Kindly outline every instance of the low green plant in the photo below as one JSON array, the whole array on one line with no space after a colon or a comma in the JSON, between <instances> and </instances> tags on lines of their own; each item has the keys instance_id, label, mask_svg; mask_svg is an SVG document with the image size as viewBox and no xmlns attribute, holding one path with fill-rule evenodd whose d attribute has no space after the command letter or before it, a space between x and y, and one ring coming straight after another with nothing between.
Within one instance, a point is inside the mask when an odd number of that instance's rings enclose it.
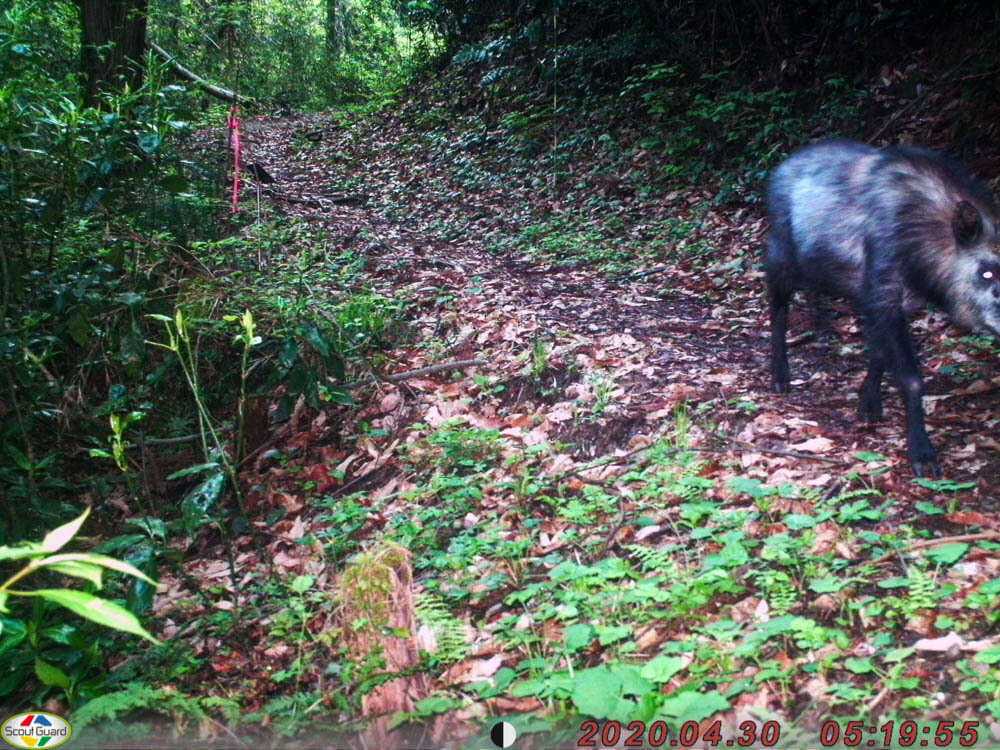
<instances>
[{"instance_id":1,"label":"low green plant","mask_svg":"<svg viewBox=\"0 0 1000 750\"><path fill-rule=\"evenodd\" d=\"M159 643L140 623L135 614L116 602L82 590L66 588L24 588L23 583L30 575L46 580L58 575L84 580L96 590L102 587L104 570L123 573L154 587L156 583L132 564L97 553L77 553L61 551L78 533L90 512L89 507L74 520L51 531L39 542L24 542L16 546L0 546L0 565L21 564L20 568L0 584L0 624L4 637L0 652L0 674L0 698L10 699L14 692L37 680L33 697L39 701L52 692L59 691L72 706L101 693L105 680L102 669L111 643L100 637L96 638L71 621L63 623L57 614L59 607L99 625L145 638L154 643ZM32 602L28 611L21 603ZM30 697L23 691L20 700Z\"/></svg>"},{"instance_id":2,"label":"low green plant","mask_svg":"<svg viewBox=\"0 0 1000 750\"><path fill-rule=\"evenodd\" d=\"M610 405L617 389L617 385L613 378L602 372L596 372L588 375L588 382L594 395L594 402L591 409L592 418L599 418L604 414Z\"/></svg>"},{"instance_id":3,"label":"low green plant","mask_svg":"<svg viewBox=\"0 0 1000 750\"><path fill-rule=\"evenodd\" d=\"M125 730L133 739L148 735L153 736L157 730L155 723L146 724L135 716L154 714L167 717L174 729L182 733L210 720L206 707L211 707L235 718L239 708L231 701L210 697L188 695L175 689L157 688L136 682L120 690L96 697L83 706L74 711L71 717L74 729L78 731L90 727L99 727L98 731L88 735L91 741L118 736Z\"/></svg>"},{"instance_id":4,"label":"low green plant","mask_svg":"<svg viewBox=\"0 0 1000 750\"><path fill-rule=\"evenodd\" d=\"M537 337L533 340L531 356L531 377L538 381L548 370L550 365L551 345L541 338Z\"/></svg>"},{"instance_id":5,"label":"low green plant","mask_svg":"<svg viewBox=\"0 0 1000 750\"><path fill-rule=\"evenodd\" d=\"M427 452L411 451L411 459L419 459L422 463L431 462L444 474L466 475L487 470L497 465L500 461L503 441L498 430L466 427L459 421L445 424L426 438Z\"/></svg>"},{"instance_id":6,"label":"low green plant","mask_svg":"<svg viewBox=\"0 0 1000 750\"><path fill-rule=\"evenodd\" d=\"M444 664L456 662L465 658L469 650L466 627L463 621L455 617L449 610L446 603L440 596L430 593L415 596L415 609L422 623L433 632L437 647L433 655Z\"/></svg>"}]
</instances>

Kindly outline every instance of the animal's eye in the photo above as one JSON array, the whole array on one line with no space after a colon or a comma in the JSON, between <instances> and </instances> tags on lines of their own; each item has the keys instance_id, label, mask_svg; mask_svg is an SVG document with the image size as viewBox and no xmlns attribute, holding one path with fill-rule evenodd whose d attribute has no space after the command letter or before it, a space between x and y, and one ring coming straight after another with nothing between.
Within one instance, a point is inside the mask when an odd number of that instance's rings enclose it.
<instances>
[{"instance_id":1,"label":"animal's eye","mask_svg":"<svg viewBox=\"0 0 1000 750\"><path fill-rule=\"evenodd\" d=\"M993 280L995 277L995 273L990 270L982 272L982 278L986 280Z\"/></svg>"}]
</instances>

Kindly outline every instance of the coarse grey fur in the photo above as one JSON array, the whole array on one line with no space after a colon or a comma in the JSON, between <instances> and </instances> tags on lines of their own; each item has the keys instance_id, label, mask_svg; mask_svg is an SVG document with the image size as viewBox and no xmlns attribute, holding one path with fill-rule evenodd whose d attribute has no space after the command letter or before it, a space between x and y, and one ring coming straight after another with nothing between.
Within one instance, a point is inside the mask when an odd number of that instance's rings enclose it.
<instances>
[{"instance_id":1,"label":"coarse grey fur","mask_svg":"<svg viewBox=\"0 0 1000 750\"><path fill-rule=\"evenodd\" d=\"M768 185L768 207L771 226L765 263L771 302L772 338L772 382L775 391L787 392L790 379L785 341L789 302L797 289L851 299L864 319L870 366L860 392L862 417L871 422L881 418L881 380L885 368L892 372L906 404L910 459L916 473L939 474L936 456L926 434L922 404L922 381L908 323L908 313L928 300L944 308L955 322L969 330L1000 335L1000 255L997 250L1000 213L990 193L958 164L935 152L905 147L881 150L856 142L837 140L816 143L799 150L774 171Z\"/></svg>"}]
</instances>

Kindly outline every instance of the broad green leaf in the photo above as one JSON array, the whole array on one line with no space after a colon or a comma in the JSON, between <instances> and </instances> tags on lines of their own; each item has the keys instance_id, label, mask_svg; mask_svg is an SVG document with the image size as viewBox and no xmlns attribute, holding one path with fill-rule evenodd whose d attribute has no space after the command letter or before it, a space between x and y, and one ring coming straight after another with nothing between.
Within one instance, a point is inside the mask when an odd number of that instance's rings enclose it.
<instances>
[{"instance_id":1,"label":"broad green leaf","mask_svg":"<svg viewBox=\"0 0 1000 750\"><path fill-rule=\"evenodd\" d=\"M577 623L570 626L564 632L564 641L569 652L576 652L588 646L594 638L595 632L594 627L588 624Z\"/></svg>"},{"instance_id":2,"label":"broad green leaf","mask_svg":"<svg viewBox=\"0 0 1000 750\"><path fill-rule=\"evenodd\" d=\"M137 141L138 146L147 154L151 154L158 150L162 143L162 139L157 133L143 133L138 136Z\"/></svg>"},{"instance_id":3,"label":"broad green leaf","mask_svg":"<svg viewBox=\"0 0 1000 750\"><path fill-rule=\"evenodd\" d=\"M90 513L90 509L88 506L82 514L72 521L57 528L49 532L42 541L42 549L46 552L54 552L59 550L71 539L75 536Z\"/></svg>"},{"instance_id":4,"label":"broad green leaf","mask_svg":"<svg viewBox=\"0 0 1000 750\"><path fill-rule=\"evenodd\" d=\"M300 575L293 579L290 585L291 589L297 593L302 594L308 591L313 585L314 581L314 577L309 575Z\"/></svg>"},{"instance_id":5,"label":"broad green leaf","mask_svg":"<svg viewBox=\"0 0 1000 750\"><path fill-rule=\"evenodd\" d=\"M18 647L28 636L28 629L26 625L23 621L4 617L0 617L0 657ZM12 661L5 659L3 663L10 665ZM0 607L4 596L0 595Z\"/></svg>"},{"instance_id":6,"label":"broad green leaf","mask_svg":"<svg viewBox=\"0 0 1000 750\"><path fill-rule=\"evenodd\" d=\"M881 588L889 589L898 588L908 588L912 583L912 579L905 577L894 577L877 583L876 585Z\"/></svg>"},{"instance_id":7,"label":"broad green leaf","mask_svg":"<svg viewBox=\"0 0 1000 750\"><path fill-rule=\"evenodd\" d=\"M13 444L9 443L6 446L7 452L11 455L18 467L24 471L31 472L33 468L31 461L17 448Z\"/></svg>"},{"instance_id":8,"label":"broad green leaf","mask_svg":"<svg viewBox=\"0 0 1000 750\"><path fill-rule=\"evenodd\" d=\"M877 453L867 452L858 452L853 455L858 459L864 462L874 462L887 460L885 456Z\"/></svg>"},{"instance_id":9,"label":"broad green leaf","mask_svg":"<svg viewBox=\"0 0 1000 750\"><path fill-rule=\"evenodd\" d=\"M948 479L930 479L919 477L911 480L912 482L932 491L941 492L955 492L968 489L972 489L976 486L975 482L958 482Z\"/></svg>"},{"instance_id":10,"label":"broad green leaf","mask_svg":"<svg viewBox=\"0 0 1000 750\"><path fill-rule=\"evenodd\" d=\"M63 688L69 688L72 684L69 676L59 668L45 661L36 658L35 663L35 672L41 682L46 685Z\"/></svg>"},{"instance_id":11,"label":"broad green leaf","mask_svg":"<svg viewBox=\"0 0 1000 750\"><path fill-rule=\"evenodd\" d=\"M333 403L351 406L356 405L356 401L350 391L342 388L331 387L326 390L326 399Z\"/></svg>"},{"instance_id":12,"label":"broad green leaf","mask_svg":"<svg viewBox=\"0 0 1000 750\"><path fill-rule=\"evenodd\" d=\"M952 565L962 558L970 548L970 545L966 543L951 543L930 550L925 553L926 557L933 562L938 565L948 566Z\"/></svg>"},{"instance_id":13,"label":"broad green leaf","mask_svg":"<svg viewBox=\"0 0 1000 750\"><path fill-rule=\"evenodd\" d=\"M65 589L44 589L31 592L35 595L60 605L85 618L111 628L141 636L159 645L159 641L145 630L133 614L119 605L84 592Z\"/></svg>"},{"instance_id":14,"label":"broad green leaf","mask_svg":"<svg viewBox=\"0 0 1000 750\"><path fill-rule=\"evenodd\" d=\"M995 646L984 650L975 656L974 661L985 664L989 664L991 665L1000 663L1000 646Z\"/></svg>"},{"instance_id":15,"label":"broad green leaf","mask_svg":"<svg viewBox=\"0 0 1000 750\"><path fill-rule=\"evenodd\" d=\"M193 465L180 470L169 475L166 480L174 480L197 473L210 472L215 473L220 471L220 466L218 462L208 462Z\"/></svg>"},{"instance_id":16,"label":"broad green leaf","mask_svg":"<svg viewBox=\"0 0 1000 750\"><path fill-rule=\"evenodd\" d=\"M815 579L809 585L809 589L818 594L839 592L846 584L846 582L835 577L827 577L820 579Z\"/></svg>"},{"instance_id":17,"label":"broad green leaf","mask_svg":"<svg viewBox=\"0 0 1000 750\"><path fill-rule=\"evenodd\" d=\"M0 561L7 560L15 560L39 556L44 553L39 543L27 542L16 547L0 546Z\"/></svg>"},{"instance_id":18,"label":"broad green leaf","mask_svg":"<svg viewBox=\"0 0 1000 750\"><path fill-rule=\"evenodd\" d=\"M600 719L611 715L611 708L618 703L621 697L622 683L620 676L605 667L599 667L579 672L573 680L571 699L578 711L582 714Z\"/></svg>"},{"instance_id":19,"label":"broad green leaf","mask_svg":"<svg viewBox=\"0 0 1000 750\"><path fill-rule=\"evenodd\" d=\"M322 357L326 358L330 356L333 351L328 341L319 327L313 321L307 321L301 325L300 330L303 336Z\"/></svg>"},{"instance_id":20,"label":"broad green leaf","mask_svg":"<svg viewBox=\"0 0 1000 750\"><path fill-rule=\"evenodd\" d=\"M870 674L875 672L875 666L870 658L847 658L844 663L845 668L856 674Z\"/></svg>"},{"instance_id":21,"label":"broad green leaf","mask_svg":"<svg viewBox=\"0 0 1000 750\"><path fill-rule=\"evenodd\" d=\"M463 705L463 701L447 696L431 696L416 703L415 706L420 713L426 715L433 715L456 709Z\"/></svg>"},{"instance_id":22,"label":"broad green leaf","mask_svg":"<svg viewBox=\"0 0 1000 750\"><path fill-rule=\"evenodd\" d=\"M143 534L156 538L165 539L167 535L167 527L166 523L162 518L148 516L132 519L127 522L128 525L142 530Z\"/></svg>"},{"instance_id":23,"label":"broad green leaf","mask_svg":"<svg viewBox=\"0 0 1000 750\"><path fill-rule=\"evenodd\" d=\"M814 527L819 521L814 517L802 514L792 513L786 515L783 520L788 527L793 530L800 530Z\"/></svg>"},{"instance_id":24,"label":"broad green leaf","mask_svg":"<svg viewBox=\"0 0 1000 750\"><path fill-rule=\"evenodd\" d=\"M669 681L676 674L685 668L687 660L681 657L673 657L661 655L648 662L642 667L641 672L642 677L657 683L664 683Z\"/></svg>"},{"instance_id":25,"label":"broad green leaf","mask_svg":"<svg viewBox=\"0 0 1000 750\"><path fill-rule=\"evenodd\" d=\"M120 302L131 307L137 306L143 303L146 298L142 295L135 292L127 292L116 295L115 299Z\"/></svg>"},{"instance_id":26,"label":"broad green leaf","mask_svg":"<svg viewBox=\"0 0 1000 750\"><path fill-rule=\"evenodd\" d=\"M735 477L727 482L727 488L737 493L742 493L748 495L755 500L758 500L771 495L777 494L778 490L776 488L764 485L759 479L754 479L743 477Z\"/></svg>"},{"instance_id":27,"label":"broad green leaf","mask_svg":"<svg viewBox=\"0 0 1000 750\"><path fill-rule=\"evenodd\" d=\"M517 675L516 671L508 667L503 667L497 671L493 678L496 688L500 690L505 690L513 681Z\"/></svg>"},{"instance_id":28,"label":"broad green leaf","mask_svg":"<svg viewBox=\"0 0 1000 750\"><path fill-rule=\"evenodd\" d=\"M15 691L22 690L27 681L31 679L31 672L30 667L26 664L22 664L18 666L11 668L7 674L0 673L0 698L5 698L13 694Z\"/></svg>"},{"instance_id":29,"label":"broad green leaf","mask_svg":"<svg viewBox=\"0 0 1000 750\"><path fill-rule=\"evenodd\" d=\"M678 722L689 721L699 721L709 717L718 712L728 709L730 705L729 701L719 693L714 691L703 693L688 691L671 697L664 700L660 710L662 714L676 718Z\"/></svg>"},{"instance_id":30,"label":"broad green leaf","mask_svg":"<svg viewBox=\"0 0 1000 750\"><path fill-rule=\"evenodd\" d=\"M50 560L41 560L40 564L51 569L69 576L85 579L93 583L97 588L101 588L102 584L102 567L78 560L65 560L52 563Z\"/></svg>"},{"instance_id":31,"label":"broad green leaf","mask_svg":"<svg viewBox=\"0 0 1000 750\"><path fill-rule=\"evenodd\" d=\"M81 553L77 556L82 562L93 564L129 575L144 581L150 584L156 585L156 581L153 580L139 569L130 563L114 558L103 555L91 553Z\"/></svg>"},{"instance_id":32,"label":"broad green leaf","mask_svg":"<svg viewBox=\"0 0 1000 750\"><path fill-rule=\"evenodd\" d=\"M87 345L94 330L89 320L82 309L78 308L71 312L65 322L66 329L77 344L82 347Z\"/></svg>"},{"instance_id":33,"label":"broad green leaf","mask_svg":"<svg viewBox=\"0 0 1000 750\"><path fill-rule=\"evenodd\" d=\"M900 662L904 661L915 653L916 649L912 647L899 648L891 649L884 654L882 658L885 662L890 663Z\"/></svg>"},{"instance_id":34,"label":"broad green leaf","mask_svg":"<svg viewBox=\"0 0 1000 750\"><path fill-rule=\"evenodd\" d=\"M199 483L182 501L181 506L185 527L192 532L204 525L213 522L211 513L215 508L225 486L226 476L220 472Z\"/></svg>"},{"instance_id":35,"label":"broad green leaf","mask_svg":"<svg viewBox=\"0 0 1000 750\"><path fill-rule=\"evenodd\" d=\"M628 626L603 626L598 628L598 637L600 645L605 646L609 644L614 643L627 638L632 634L632 629Z\"/></svg>"},{"instance_id":36,"label":"broad green leaf","mask_svg":"<svg viewBox=\"0 0 1000 750\"><path fill-rule=\"evenodd\" d=\"M624 666L614 669L615 673L621 678L622 684L622 694L641 696L655 689L654 684L650 681L642 676L637 666Z\"/></svg>"}]
</instances>

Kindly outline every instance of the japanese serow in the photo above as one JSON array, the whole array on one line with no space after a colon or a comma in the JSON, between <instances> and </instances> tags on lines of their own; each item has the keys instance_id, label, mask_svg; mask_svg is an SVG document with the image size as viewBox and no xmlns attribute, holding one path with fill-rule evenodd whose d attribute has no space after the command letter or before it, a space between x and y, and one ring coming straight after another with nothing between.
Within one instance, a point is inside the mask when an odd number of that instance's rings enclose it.
<instances>
[{"instance_id":1,"label":"japanese serow","mask_svg":"<svg viewBox=\"0 0 1000 750\"><path fill-rule=\"evenodd\" d=\"M789 304L796 290L847 298L853 302L863 321L868 354L868 370L860 389L860 416L870 423L882 419L881 382L886 369L892 374L905 404L909 458L916 475L941 475L937 458L926 431L922 401L923 383L909 324L909 313L927 301L946 310L954 322L972 331L1000 335L1000 254L997 204L987 190L958 164L935 152L907 147L879 150L860 143L838 140L817 143L799 150L773 172L768 187L768 207L771 226L765 262L770 298L773 390L787 393L790 381L786 344Z\"/></svg>"}]
</instances>

